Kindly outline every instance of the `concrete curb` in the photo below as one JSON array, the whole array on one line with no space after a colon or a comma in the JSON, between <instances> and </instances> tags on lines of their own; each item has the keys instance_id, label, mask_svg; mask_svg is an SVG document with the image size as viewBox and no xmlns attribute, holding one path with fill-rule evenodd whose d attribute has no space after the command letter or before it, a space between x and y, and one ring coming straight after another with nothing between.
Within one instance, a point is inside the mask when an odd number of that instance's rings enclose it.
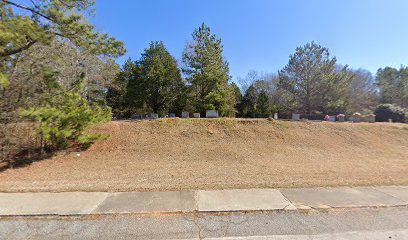
<instances>
[{"instance_id":1,"label":"concrete curb","mask_svg":"<svg viewBox=\"0 0 408 240\"><path fill-rule=\"evenodd\" d=\"M58 215L112 214L117 213L170 213L193 212L220 212L243 211L272 211L276 210L293 211L328 210L332 208L390 207L408 205L408 186L389 186L387 187L364 187L312 188L290 189L242 189L220 190L206 190L171 192L122 192L118 193L86 192L40 193L0 193L0 216Z\"/></svg>"}]
</instances>

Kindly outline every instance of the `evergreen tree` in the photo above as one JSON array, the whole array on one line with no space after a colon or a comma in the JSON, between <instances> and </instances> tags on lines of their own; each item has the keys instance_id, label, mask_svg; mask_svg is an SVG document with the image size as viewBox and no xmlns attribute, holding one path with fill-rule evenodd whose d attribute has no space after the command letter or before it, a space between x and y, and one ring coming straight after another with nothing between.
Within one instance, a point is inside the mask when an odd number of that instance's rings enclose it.
<instances>
[{"instance_id":1,"label":"evergreen tree","mask_svg":"<svg viewBox=\"0 0 408 240\"><path fill-rule=\"evenodd\" d=\"M147 107L156 113L181 112L183 107L181 103L185 100L185 85L181 77L180 69L178 67L177 62L164 46L163 42L151 42L149 48L145 49L140 60L137 62L138 72L139 76L135 79L140 79L140 84L142 88L143 96L143 100Z\"/></svg>"},{"instance_id":2,"label":"evergreen tree","mask_svg":"<svg viewBox=\"0 0 408 240\"><path fill-rule=\"evenodd\" d=\"M244 117L249 117L254 118L256 114L256 107L258 95L254 86L252 85L250 85L247 89L243 97L242 98L241 104L239 106L239 111L241 116Z\"/></svg>"},{"instance_id":3,"label":"evergreen tree","mask_svg":"<svg viewBox=\"0 0 408 240\"><path fill-rule=\"evenodd\" d=\"M230 86L230 88L234 96L235 105L234 106L237 115L238 114L240 117L239 109L240 103L241 105L242 97L243 97L240 89L237 84L233 83L231 83Z\"/></svg>"},{"instance_id":4,"label":"evergreen tree","mask_svg":"<svg viewBox=\"0 0 408 240\"><path fill-rule=\"evenodd\" d=\"M111 117L111 109L101 107L96 104L88 102L82 95L85 89L85 86L83 78L75 85L69 91L63 86L56 81L54 74L50 72L45 78L45 82L49 89L49 93L43 95L43 103L39 106L34 107L22 110L21 115L26 118L39 121L39 132L42 137L42 141L41 145L43 149L50 150L55 150L64 149L68 147L72 144L80 143L88 146L96 140L102 138L108 137L102 134L86 134L85 131L94 123L110 121Z\"/></svg>"},{"instance_id":5,"label":"evergreen tree","mask_svg":"<svg viewBox=\"0 0 408 240\"><path fill-rule=\"evenodd\" d=\"M14 56L16 56L38 44L43 45L50 45L57 41L61 41L94 55L101 55L111 57L117 57L123 55L126 51L123 43L108 35L97 32L92 24L89 24L85 17L94 11L95 0L24 0L20 1L6 0L0 0L0 90L5 88L9 83L9 73L16 63L19 58Z\"/></svg>"},{"instance_id":6,"label":"evergreen tree","mask_svg":"<svg viewBox=\"0 0 408 240\"><path fill-rule=\"evenodd\" d=\"M267 117L270 112L269 102L269 98L265 90L261 90L257 97L256 108L257 116L260 117Z\"/></svg>"},{"instance_id":7,"label":"evergreen tree","mask_svg":"<svg viewBox=\"0 0 408 240\"><path fill-rule=\"evenodd\" d=\"M336 58L330 58L328 49L313 42L297 48L295 54L291 55L289 62L279 73L279 90L283 91L289 103L294 105L292 111L296 111L310 114L314 112L336 113L341 112L346 112L349 107L348 89L352 79L352 75L348 73L347 66L337 70L336 62Z\"/></svg>"},{"instance_id":8,"label":"evergreen tree","mask_svg":"<svg viewBox=\"0 0 408 240\"><path fill-rule=\"evenodd\" d=\"M140 59L135 62L130 59L125 62L112 87L108 89L108 100L109 104L113 109L114 116L123 117L129 117L133 113L139 112L142 113L153 112L162 114L172 112L180 114L186 103L186 87L175 59L168 51L161 40L160 42L151 42L148 48L145 49Z\"/></svg>"},{"instance_id":9,"label":"evergreen tree","mask_svg":"<svg viewBox=\"0 0 408 240\"><path fill-rule=\"evenodd\" d=\"M221 116L234 116L234 96L228 84L229 78L229 68L228 64L224 59L222 55L223 51L223 47L221 39L217 38L216 35L211 33L211 29L206 25L203 22L202 25L192 33L193 41L190 45L189 43L183 53L183 61L186 65L183 71L187 75L187 80L191 85L191 100L195 111L204 114L207 109L214 109L219 110Z\"/></svg>"},{"instance_id":10,"label":"evergreen tree","mask_svg":"<svg viewBox=\"0 0 408 240\"><path fill-rule=\"evenodd\" d=\"M0 29L2 33L0 36L0 57L5 57L19 53L31 47L36 43L49 44L53 39L62 38L69 41L78 47L89 50L93 54L102 54L116 57L125 53L123 43L106 34L102 34L95 31L95 27L85 21L84 16L94 11L94 0L26 0L19 1L7 0L0 1Z\"/></svg>"}]
</instances>

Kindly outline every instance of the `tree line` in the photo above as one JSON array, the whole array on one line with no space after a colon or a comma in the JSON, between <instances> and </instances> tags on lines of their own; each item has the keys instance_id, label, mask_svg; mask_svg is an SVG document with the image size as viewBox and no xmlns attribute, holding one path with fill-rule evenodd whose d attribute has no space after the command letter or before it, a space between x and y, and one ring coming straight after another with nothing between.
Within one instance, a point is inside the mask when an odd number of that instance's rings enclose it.
<instances>
[{"instance_id":1,"label":"tree line","mask_svg":"<svg viewBox=\"0 0 408 240\"><path fill-rule=\"evenodd\" d=\"M365 69L354 69L338 64L336 57L331 56L328 49L314 42L296 48L295 53L289 56L289 63L275 74L260 74L252 69L245 78L238 78L237 84L231 81L229 74L228 63L223 56L223 47L221 39L212 34L210 28L203 24L192 33L193 41L188 44L183 52L182 63L178 64L165 47L163 42L151 42L141 55L140 59L135 61L128 59L114 81L113 87L108 89L107 100L108 105L112 107L114 116L121 117L130 117L132 113L147 113L152 112L163 114L172 112L180 115L182 111L198 112L204 114L206 110L214 109L220 111L221 116L228 117L267 117L274 113L288 115L295 112L312 115L335 114L345 114L350 115L357 112L362 114L379 113L378 108L393 112L397 109L402 110L404 122L407 107L408 85L407 67L402 66L398 69L387 67L378 70L375 76ZM390 116L395 121L401 121L401 119ZM379 108L379 104L389 104Z\"/></svg>"},{"instance_id":2,"label":"tree line","mask_svg":"<svg viewBox=\"0 0 408 240\"><path fill-rule=\"evenodd\" d=\"M129 117L133 113L145 113L152 112L161 114L176 113L180 115L183 110L204 114L206 110L218 110L221 116L230 117L235 116L236 93L238 93L237 86L230 82L228 62L223 58L223 47L221 39L216 37L208 26L203 24L195 30L192 35L193 40L185 48L182 55L182 65L180 69L176 60L168 51L162 41L151 42L141 55L140 59L135 61L128 59L117 76L112 87L108 89L107 98L108 105L112 107L114 115L118 117Z\"/></svg>"}]
</instances>

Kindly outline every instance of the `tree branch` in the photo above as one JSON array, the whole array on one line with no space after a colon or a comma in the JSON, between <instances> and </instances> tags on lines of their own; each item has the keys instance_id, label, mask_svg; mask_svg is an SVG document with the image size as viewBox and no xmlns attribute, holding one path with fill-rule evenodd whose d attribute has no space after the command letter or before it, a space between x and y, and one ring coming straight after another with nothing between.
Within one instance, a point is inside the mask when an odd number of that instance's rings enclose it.
<instances>
[{"instance_id":1,"label":"tree branch","mask_svg":"<svg viewBox=\"0 0 408 240\"><path fill-rule=\"evenodd\" d=\"M6 4L12 5L19 8L29 11L31 11L31 12L40 16L50 21L52 21L54 20L50 17L30 7L25 6L8 0L0 0L0 1L5 3Z\"/></svg>"},{"instance_id":2,"label":"tree branch","mask_svg":"<svg viewBox=\"0 0 408 240\"><path fill-rule=\"evenodd\" d=\"M31 41L27 44L18 48L7 50L1 53L0 52L0 57L6 57L20 52L29 48L35 43L37 42L37 40L33 40Z\"/></svg>"}]
</instances>

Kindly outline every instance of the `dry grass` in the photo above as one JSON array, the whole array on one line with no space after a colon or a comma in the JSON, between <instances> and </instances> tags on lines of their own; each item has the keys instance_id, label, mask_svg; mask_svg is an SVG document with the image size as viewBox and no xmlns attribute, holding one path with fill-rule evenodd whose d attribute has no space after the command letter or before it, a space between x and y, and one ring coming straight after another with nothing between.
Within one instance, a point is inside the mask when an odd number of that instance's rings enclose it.
<instances>
[{"instance_id":1,"label":"dry grass","mask_svg":"<svg viewBox=\"0 0 408 240\"><path fill-rule=\"evenodd\" d=\"M98 131L113 135L109 140L98 142L88 150L77 156L76 152L58 154L50 159L34 163L27 167L0 172L0 191L140 191L192 189L254 188L261 187L295 187L353 185L385 185L408 184L408 125L378 123L374 124L362 123L293 122L258 120L218 119L211 120L199 119L165 119L154 121L116 121L98 127Z\"/></svg>"}]
</instances>

